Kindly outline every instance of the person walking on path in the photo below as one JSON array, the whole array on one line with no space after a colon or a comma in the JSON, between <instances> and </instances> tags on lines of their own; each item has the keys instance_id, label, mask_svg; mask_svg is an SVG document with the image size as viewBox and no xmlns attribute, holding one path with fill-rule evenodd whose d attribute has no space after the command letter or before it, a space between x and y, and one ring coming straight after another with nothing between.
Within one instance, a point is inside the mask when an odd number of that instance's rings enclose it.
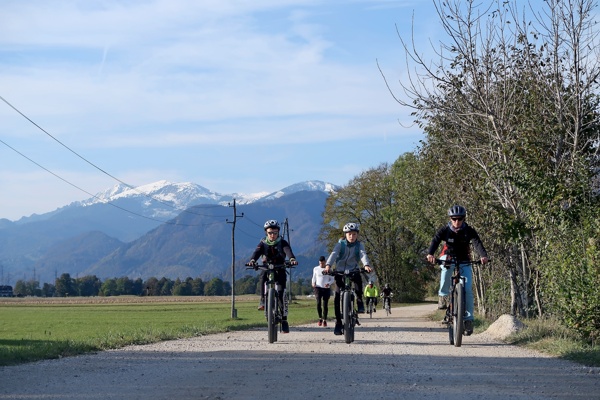
<instances>
[{"instance_id":1,"label":"person walking on path","mask_svg":"<svg viewBox=\"0 0 600 400\"><path fill-rule=\"evenodd\" d=\"M334 281L334 277L331 275L323 275L324 270L325 272L326 260L322 255L319 259L319 265L313 268L312 285L316 297L317 307L317 311L319 319L318 326L327 327L328 307L328 303L331 293L331 285Z\"/></svg>"}]
</instances>

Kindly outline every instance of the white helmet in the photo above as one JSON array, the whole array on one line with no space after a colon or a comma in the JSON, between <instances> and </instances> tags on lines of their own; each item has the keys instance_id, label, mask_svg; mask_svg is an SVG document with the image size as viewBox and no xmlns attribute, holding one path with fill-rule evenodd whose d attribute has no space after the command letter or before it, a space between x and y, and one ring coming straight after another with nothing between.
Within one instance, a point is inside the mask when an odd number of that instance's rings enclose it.
<instances>
[{"instance_id":1,"label":"white helmet","mask_svg":"<svg viewBox=\"0 0 600 400\"><path fill-rule=\"evenodd\" d=\"M343 230L344 233L350 232L352 231L359 232L359 227L357 223L346 223L348 224L344 225Z\"/></svg>"},{"instance_id":2,"label":"white helmet","mask_svg":"<svg viewBox=\"0 0 600 400\"><path fill-rule=\"evenodd\" d=\"M266 230L269 228L274 228L278 230L280 229L280 226L277 220L269 220L265 222L264 226L264 230Z\"/></svg>"}]
</instances>

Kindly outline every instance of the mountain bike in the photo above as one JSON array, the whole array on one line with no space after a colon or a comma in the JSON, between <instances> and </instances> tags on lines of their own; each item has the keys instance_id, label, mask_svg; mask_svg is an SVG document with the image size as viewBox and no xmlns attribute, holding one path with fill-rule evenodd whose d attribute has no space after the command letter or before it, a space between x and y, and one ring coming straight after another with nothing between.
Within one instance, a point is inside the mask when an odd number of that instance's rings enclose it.
<instances>
[{"instance_id":1,"label":"mountain bike","mask_svg":"<svg viewBox=\"0 0 600 400\"><path fill-rule=\"evenodd\" d=\"M465 331L464 318L466 313L465 294L465 278L461 273L461 265L474 265L481 264L481 260L473 261L460 261L454 258L450 260L436 259L436 262L446 268L454 267L453 274L451 280L451 285L449 299L449 304L446 310L446 314L444 320L448 324L449 342L456 347L461 347L463 335Z\"/></svg>"},{"instance_id":2,"label":"mountain bike","mask_svg":"<svg viewBox=\"0 0 600 400\"><path fill-rule=\"evenodd\" d=\"M383 307L386 313L386 316L389 316L391 313L391 298L393 297L393 293L391 293L389 297L388 295L387 297L382 294L381 296L383 300Z\"/></svg>"},{"instance_id":3,"label":"mountain bike","mask_svg":"<svg viewBox=\"0 0 600 400\"><path fill-rule=\"evenodd\" d=\"M369 275L361 269L357 269L349 270L347 269L343 271L333 271L332 273L335 275L343 276L344 287L340 288L340 296L343 327L345 341L348 345L354 341L354 330L356 325L360 326L356 304L356 288L352 279L358 274L362 274Z\"/></svg>"},{"instance_id":4,"label":"mountain bike","mask_svg":"<svg viewBox=\"0 0 600 400\"><path fill-rule=\"evenodd\" d=\"M268 271L267 280L265 283L265 296L266 300L265 307L265 315L267 320L268 334L268 339L269 343L273 343L277 341L278 332L281 332L281 323L284 314L283 309L284 305L280 298L279 294L283 289L275 279L277 272L282 271L287 274L287 268L292 268L291 262L287 261L283 264L278 265L276 264L266 263L256 266L246 263L247 269L259 269L264 271ZM284 292L283 296L287 295Z\"/></svg>"},{"instance_id":5,"label":"mountain bike","mask_svg":"<svg viewBox=\"0 0 600 400\"><path fill-rule=\"evenodd\" d=\"M373 315L373 311L374 312L376 308L375 303L375 298L369 297L366 298L367 308L367 312L372 319Z\"/></svg>"}]
</instances>

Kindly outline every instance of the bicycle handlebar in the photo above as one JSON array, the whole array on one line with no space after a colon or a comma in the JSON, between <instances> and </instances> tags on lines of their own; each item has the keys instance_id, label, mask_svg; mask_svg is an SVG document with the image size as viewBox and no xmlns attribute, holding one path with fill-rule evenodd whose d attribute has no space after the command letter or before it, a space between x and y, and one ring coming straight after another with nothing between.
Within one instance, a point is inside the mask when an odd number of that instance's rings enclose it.
<instances>
[{"instance_id":1,"label":"bicycle handlebar","mask_svg":"<svg viewBox=\"0 0 600 400\"><path fill-rule=\"evenodd\" d=\"M441 265L445 268L448 269L452 266L457 266L465 264L474 265L478 265L482 264L481 260L469 261L459 261L458 259L454 259L448 260L436 258L434 263ZM487 263L490 263L491 261L492 260L488 259Z\"/></svg>"},{"instance_id":2,"label":"bicycle handlebar","mask_svg":"<svg viewBox=\"0 0 600 400\"><path fill-rule=\"evenodd\" d=\"M292 262L288 261L286 261L282 264L277 264L267 263L257 264L245 263L246 269L262 270L279 269L292 268L296 267L290 263Z\"/></svg>"}]
</instances>

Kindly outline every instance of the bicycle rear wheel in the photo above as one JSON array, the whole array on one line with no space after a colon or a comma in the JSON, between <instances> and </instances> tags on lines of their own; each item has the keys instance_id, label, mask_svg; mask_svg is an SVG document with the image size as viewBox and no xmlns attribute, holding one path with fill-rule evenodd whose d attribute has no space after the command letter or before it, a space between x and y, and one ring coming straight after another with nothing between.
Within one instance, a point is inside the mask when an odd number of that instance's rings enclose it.
<instances>
[{"instance_id":1,"label":"bicycle rear wheel","mask_svg":"<svg viewBox=\"0 0 600 400\"><path fill-rule=\"evenodd\" d=\"M463 334L464 330L464 314L465 310L464 295L464 287L462 281L459 281L456 285L454 289L455 290L453 298L454 298L453 311L453 325L454 347L460 347L462 343Z\"/></svg>"},{"instance_id":2,"label":"bicycle rear wheel","mask_svg":"<svg viewBox=\"0 0 600 400\"><path fill-rule=\"evenodd\" d=\"M277 332L278 328L277 313L278 301L277 292L274 288L270 288L268 292L267 301L267 310L268 332L268 337L269 343L273 343L277 341Z\"/></svg>"},{"instance_id":3,"label":"bicycle rear wheel","mask_svg":"<svg viewBox=\"0 0 600 400\"><path fill-rule=\"evenodd\" d=\"M344 291L342 295L342 313L343 317L344 333L345 341L348 345L354 341L354 336L353 311L353 297L350 292Z\"/></svg>"}]
</instances>

